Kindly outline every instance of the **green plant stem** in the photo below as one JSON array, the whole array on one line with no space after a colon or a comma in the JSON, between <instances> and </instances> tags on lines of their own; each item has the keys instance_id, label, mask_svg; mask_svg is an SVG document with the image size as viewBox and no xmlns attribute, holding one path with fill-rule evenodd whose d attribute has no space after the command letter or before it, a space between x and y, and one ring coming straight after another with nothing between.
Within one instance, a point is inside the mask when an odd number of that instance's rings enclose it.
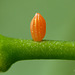
<instances>
[{"instance_id":1,"label":"green plant stem","mask_svg":"<svg viewBox=\"0 0 75 75\"><path fill-rule=\"evenodd\" d=\"M75 60L75 42L73 41L60 41L44 40L40 42L36 42L32 40L17 39L13 38L3 37L5 36L0 35L0 71L4 71L8 70L9 67L15 62L19 60L24 60L28 59L26 60L33 59L64 59Z\"/></svg>"}]
</instances>

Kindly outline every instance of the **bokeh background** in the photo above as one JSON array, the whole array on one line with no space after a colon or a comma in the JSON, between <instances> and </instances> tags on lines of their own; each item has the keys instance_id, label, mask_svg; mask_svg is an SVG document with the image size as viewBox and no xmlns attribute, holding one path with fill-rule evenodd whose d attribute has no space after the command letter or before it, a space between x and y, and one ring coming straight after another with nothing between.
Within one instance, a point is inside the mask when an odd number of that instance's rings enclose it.
<instances>
[{"instance_id":1,"label":"bokeh background","mask_svg":"<svg viewBox=\"0 0 75 75\"><path fill-rule=\"evenodd\" d=\"M51 40L64 40L68 41L71 40L75 40L75 0L0 0L0 34L1 34L5 36L16 38L28 39L32 39L30 31L30 24L31 20L35 14L35 13L39 13L45 18L46 22L46 35L44 39ZM0 75L75 75L75 61L69 60L56 60L52 59L54 60L25 60L17 62L11 66L11 67L8 71L4 73L0 73Z\"/></svg>"}]
</instances>

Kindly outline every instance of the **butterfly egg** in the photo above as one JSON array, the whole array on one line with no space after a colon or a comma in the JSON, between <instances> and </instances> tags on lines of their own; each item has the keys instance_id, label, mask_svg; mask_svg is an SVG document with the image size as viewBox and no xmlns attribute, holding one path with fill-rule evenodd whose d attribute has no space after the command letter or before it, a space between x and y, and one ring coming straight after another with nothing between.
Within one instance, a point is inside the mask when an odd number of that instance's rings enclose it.
<instances>
[{"instance_id":1,"label":"butterfly egg","mask_svg":"<svg viewBox=\"0 0 75 75\"><path fill-rule=\"evenodd\" d=\"M34 41L41 41L44 37L46 33L46 22L44 18L42 17L40 13L36 13L32 20L30 24L30 29L32 37Z\"/></svg>"}]
</instances>

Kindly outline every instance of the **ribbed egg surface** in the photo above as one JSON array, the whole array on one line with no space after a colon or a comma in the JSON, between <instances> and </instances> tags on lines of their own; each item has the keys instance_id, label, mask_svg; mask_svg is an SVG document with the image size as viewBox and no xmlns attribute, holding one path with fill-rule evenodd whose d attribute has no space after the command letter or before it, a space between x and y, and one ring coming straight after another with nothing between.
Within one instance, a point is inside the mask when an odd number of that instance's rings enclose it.
<instances>
[{"instance_id":1,"label":"ribbed egg surface","mask_svg":"<svg viewBox=\"0 0 75 75\"><path fill-rule=\"evenodd\" d=\"M44 37L46 33L46 23L44 18L42 17L40 13L36 13L31 22L30 27L31 34L34 41L41 41Z\"/></svg>"}]
</instances>

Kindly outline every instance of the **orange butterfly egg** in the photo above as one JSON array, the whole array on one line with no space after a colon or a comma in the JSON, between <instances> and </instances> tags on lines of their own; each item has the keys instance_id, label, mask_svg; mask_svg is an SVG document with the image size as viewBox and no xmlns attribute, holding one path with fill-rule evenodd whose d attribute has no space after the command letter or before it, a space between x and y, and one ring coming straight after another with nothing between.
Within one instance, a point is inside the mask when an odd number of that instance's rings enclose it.
<instances>
[{"instance_id":1,"label":"orange butterfly egg","mask_svg":"<svg viewBox=\"0 0 75 75\"><path fill-rule=\"evenodd\" d=\"M34 41L41 41L44 37L46 33L46 24L45 19L40 15L42 14L36 13L31 22L30 27L31 34Z\"/></svg>"}]
</instances>

